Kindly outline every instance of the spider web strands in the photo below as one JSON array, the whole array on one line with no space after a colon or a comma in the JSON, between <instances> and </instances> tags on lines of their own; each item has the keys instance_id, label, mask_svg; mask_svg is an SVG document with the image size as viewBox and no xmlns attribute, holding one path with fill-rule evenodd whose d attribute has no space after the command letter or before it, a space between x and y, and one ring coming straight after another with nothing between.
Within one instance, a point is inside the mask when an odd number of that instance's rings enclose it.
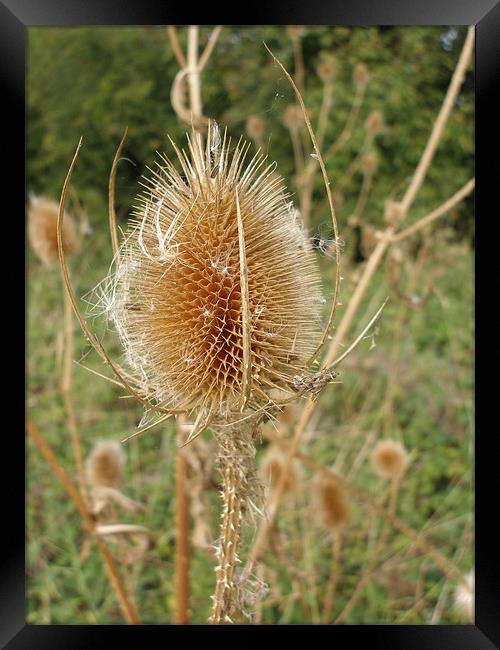
<instances>
[{"instance_id":1,"label":"spider web strands","mask_svg":"<svg viewBox=\"0 0 500 650\"><path fill-rule=\"evenodd\" d=\"M435 124L409 187L404 198L403 220L424 179L443 130L459 91L467 65L471 55L474 36L473 25L469 30L460 56ZM274 491L272 500L269 506L267 519L262 521L249 554L243 575L249 575L255 562L263 551L269 531L273 524L279 508L287 476L287 469L298 449L303 434L315 409L317 399L315 395L309 399L298 422L288 450L284 469ZM389 226L383 233L369 259L341 320L322 365L327 366L332 362L342 341L347 333L373 275L377 269L396 231L395 227ZM323 174L330 202L331 198L325 170ZM296 88L283 66L278 62L297 93ZM318 150L317 153L323 171L325 166ZM340 279L340 274L337 272L335 293ZM336 292L332 310L333 314L336 304ZM332 211L332 218L336 229L336 221ZM337 270L340 256L337 250ZM298 95L299 100L304 107L302 98Z\"/></svg>"},{"instance_id":2,"label":"spider web strands","mask_svg":"<svg viewBox=\"0 0 500 650\"><path fill-rule=\"evenodd\" d=\"M321 151L314 134L302 96L292 78L283 65L276 57L267 45L264 43L265 47L282 70L294 91L301 108L306 124L322 173L332 221L332 225L336 241L339 240L338 228L331 190L329 181ZM333 322L337 306L340 287L341 256L338 247L336 247L336 273L333 300L328 322L320 342L306 365L311 365L317 358L323 349L333 326Z\"/></svg>"},{"instance_id":3,"label":"spider web strands","mask_svg":"<svg viewBox=\"0 0 500 650\"><path fill-rule=\"evenodd\" d=\"M96 533L95 523L90 514L80 494L41 433L29 416L27 422L28 433L45 459L61 482L66 492L73 502L83 521L89 533L95 541L100 552L110 583L116 594L124 619L130 624L140 624L138 612L129 598L123 585L119 572L112 555L106 545Z\"/></svg>"},{"instance_id":4,"label":"spider web strands","mask_svg":"<svg viewBox=\"0 0 500 650\"><path fill-rule=\"evenodd\" d=\"M60 200L58 217L57 222L57 238L59 259L64 285L74 312L87 339L105 363L109 365L115 373L124 388L140 402L151 409L151 404L140 396L130 385L126 378L126 373L116 364L112 360L107 354L102 345L92 333L88 327L85 319L79 309L69 276L68 266L65 257L63 231L66 198L69 185L75 164L84 138L82 136L79 141L68 171L63 187ZM165 413L172 413L160 407L154 407L159 411Z\"/></svg>"}]
</instances>

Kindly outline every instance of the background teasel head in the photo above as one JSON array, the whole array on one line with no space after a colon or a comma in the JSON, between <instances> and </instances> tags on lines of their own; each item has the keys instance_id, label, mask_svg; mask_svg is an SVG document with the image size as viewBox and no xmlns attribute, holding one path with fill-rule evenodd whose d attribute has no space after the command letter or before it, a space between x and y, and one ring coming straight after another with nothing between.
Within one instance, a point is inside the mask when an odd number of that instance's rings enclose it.
<instances>
[{"instance_id":1,"label":"background teasel head","mask_svg":"<svg viewBox=\"0 0 500 650\"><path fill-rule=\"evenodd\" d=\"M386 439L378 442L372 452L371 457L371 463L376 473L383 478L390 479L394 479L401 475L409 464L409 457L405 448L401 442L390 439Z\"/></svg>"},{"instance_id":2,"label":"background teasel head","mask_svg":"<svg viewBox=\"0 0 500 650\"><path fill-rule=\"evenodd\" d=\"M123 475L126 458L122 447L120 443L116 441L100 441L96 443L87 459L86 468L87 478L89 485L93 488L104 487L115 487L119 486L123 479Z\"/></svg>"},{"instance_id":3,"label":"background teasel head","mask_svg":"<svg viewBox=\"0 0 500 650\"><path fill-rule=\"evenodd\" d=\"M365 127L370 136L374 137L383 131L384 127L384 118L382 112L379 110L373 110L368 116L365 122Z\"/></svg>"},{"instance_id":4,"label":"background teasel head","mask_svg":"<svg viewBox=\"0 0 500 650\"><path fill-rule=\"evenodd\" d=\"M317 66L317 73L320 79L325 83L330 83L336 75L338 71L338 67L334 57L323 51L320 55L320 60Z\"/></svg>"},{"instance_id":5,"label":"background teasel head","mask_svg":"<svg viewBox=\"0 0 500 650\"><path fill-rule=\"evenodd\" d=\"M323 528L335 532L339 531L349 524L351 516L351 511L349 499L344 489L334 480L323 477L319 477L314 481L313 496L313 501L317 522Z\"/></svg>"},{"instance_id":6,"label":"background teasel head","mask_svg":"<svg viewBox=\"0 0 500 650\"><path fill-rule=\"evenodd\" d=\"M230 141L211 123L205 147L198 133L188 137L188 154L175 148L182 172L163 156L156 170L144 182L145 189L127 233L111 284L108 307L125 349L126 358L145 399L154 406L169 410L205 413L207 423L216 416L225 422L266 405L273 390L290 388L296 374L302 372L322 337L319 322L321 310L320 279L315 257L286 195L282 180L260 152L245 164L248 145L239 143L230 154Z\"/></svg>"},{"instance_id":7,"label":"background teasel head","mask_svg":"<svg viewBox=\"0 0 500 650\"><path fill-rule=\"evenodd\" d=\"M361 87L365 85L369 80L369 74L367 66L363 63L358 63L354 69L353 78L354 82L357 87Z\"/></svg>"},{"instance_id":8,"label":"background teasel head","mask_svg":"<svg viewBox=\"0 0 500 650\"><path fill-rule=\"evenodd\" d=\"M268 485L272 489L276 487L283 473L286 464L286 456L276 445L270 445L262 457L260 465L260 476L264 485ZM289 495L296 492L301 482L302 476L300 463L296 459L292 459L287 468L287 474L284 486L284 495Z\"/></svg>"},{"instance_id":9,"label":"background teasel head","mask_svg":"<svg viewBox=\"0 0 500 650\"><path fill-rule=\"evenodd\" d=\"M48 198L31 195L28 213L28 235L31 246L36 255L45 266L51 266L58 262L57 227L57 220L59 209L59 204ZM64 253L69 255L78 249L79 243L76 226L72 218L65 212L64 227Z\"/></svg>"}]
</instances>

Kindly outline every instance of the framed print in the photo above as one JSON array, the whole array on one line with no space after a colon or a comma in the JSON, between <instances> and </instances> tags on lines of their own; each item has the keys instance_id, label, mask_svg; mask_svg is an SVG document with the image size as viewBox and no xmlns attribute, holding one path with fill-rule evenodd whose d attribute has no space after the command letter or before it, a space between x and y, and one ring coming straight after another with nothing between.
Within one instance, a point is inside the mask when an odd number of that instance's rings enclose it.
<instances>
[{"instance_id":1,"label":"framed print","mask_svg":"<svg viewBox=\"0 0 500 650\"><path fill-rule=\"evenodd\" d=\"M6 456L13 470L6 494L9 549L3 558L1 635L4 647L99 647L117 634L160 636L174 630L300 625L332 636L333 643L366 639L377 648L495 648L500 642L498 607L500 573L492 525L495 488L492 381L485 377L495 355L495 318L476 300L477 288L494 303L493 234L495 198L497 131L490 112L497 113L500 10L494 2L459 3L320 3L278 11L274 4L263 15L225 16L225 24L151 4L15 2L0 4L2 61L8 128L15 142L8 150L8 194L24 204L25 305L25 436L5 435Z\"/></svg>"}]
</instances>

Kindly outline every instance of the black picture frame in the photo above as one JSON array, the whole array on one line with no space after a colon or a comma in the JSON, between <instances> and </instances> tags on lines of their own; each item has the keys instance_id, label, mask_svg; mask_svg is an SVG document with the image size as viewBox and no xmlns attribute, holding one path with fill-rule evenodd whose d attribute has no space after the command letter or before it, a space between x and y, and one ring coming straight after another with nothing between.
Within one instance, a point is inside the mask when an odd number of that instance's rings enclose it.
<instances>
[{"instance_id":1,"label":"black picture frame","mask_svg":"<svg viewBox=\"0 0 500 650\"><path fill-rule=\"evenodd\" d=\"M234 16L234 9L226 8L221 12L213 5L183 13L178 4L123 0L3 0L0 4L0 83L5 126L14 142L4 154L8 159L4 189L14 200L12 215L4 215L4 228L13 228L19 223L19 241L24 250L24 223L18 218L25 210L24 157L24 95L26 31L28 27L38 25L68 26L72 25L207 24L312 24L351 25L476 25L476 211L479 217L475 240L478 252L475 283L485 287L480 292L486 303L484 311L476 296L476 358L475 363L476 385L475 408L477 438L475 459L476 601L476 625L402 626L381 625L339 626L307 626L307 634L326 633L338 648L346 643L367 642L374 648L475 650L500 647L500 543L493 530L500 484L495 447L496 440L495 379L487 377L488 367L498 365L497 321L492 306L500 292L493 229L498 222L498 194L500 147L498 123L500 74L500 3L496 0L457 1L453 0L352 0L318 0L262 3L261 7L249 5L246 15ZM204 626L138 626L55 626L27 625L25 621L25 539L23 534L25 442L20 430L5 432L2 452L10 467L5 499L4 551L1 557L0 597L0 645L11 650L30 648L100 648L123 633L131 643L148 637L176 634L189 636L200 627L203 635L238 634L241 626L219 628ZM12 345L12 368L19 367L19 351ZM250 626L252 637L260 627ZM21 302L23 293L21 288L16 294Z\"/></svg>"}]
</instances>

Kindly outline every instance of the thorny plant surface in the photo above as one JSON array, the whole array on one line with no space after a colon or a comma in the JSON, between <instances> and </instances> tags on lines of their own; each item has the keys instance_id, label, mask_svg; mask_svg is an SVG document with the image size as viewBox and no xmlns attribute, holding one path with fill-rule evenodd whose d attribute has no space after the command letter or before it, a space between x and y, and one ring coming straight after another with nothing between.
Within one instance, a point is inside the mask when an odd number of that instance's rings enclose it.
<instances>
[{"instance_id":1,"label":"thorny plant surface","mask_svg":"<svg viewBox=\"0 0 500 650\"><path fill-rule=\"evenodd\" d=\"M285 405L301 395L316 395L336 377L332 366L318 373L309 369L323 347L332 324L337 297L335 292L329 324L322 337L317 325L318 315L312 313L322 299L318 295L306 303L312 317L305 320L316 332L309 332L310 349L305 353L298 336L299 324L291 324L296 333L291 337L282 319L261 318L265 312L269 286L262 298L248 280L254 275L247 248L261 251L260 239L249 236L252 227L244 187L237 188L240 171L233 158L244 157L239 148L233 155L232 178L224 189L233 195L227 210L218 208L217 214L229 228L234 245L218 247L215 253L204 257L184 233L194 229L195 238L205 233L204 244L212 244L210 227L203 232L203 223L210 211L211 191L224 167L225 143L211 124L205 150L198 134L193 132L190 158L177 151L183 167L184 179L167 160L153 178L134 225L115 260L117 271L103 291L105 310L112 314L127 351L131 374L109 360L100 343L89 333L90 340L115 370L124 386L150 409L161 413L161 421L172 412L187 411L195 423L187 441L192 440L210 425L219 441L219 466L224 477L222 537L216 553L219 561L212 622L228 622L244 610L247 595L235 576L236 550L242 511L252 509L256 480L254 473L254 440L260 423L276 417ZM159 316L164 332L172 332L179 323L186 325L186 312L194 313L193 328L199 338L179 337L177 349L161 350L160 339L143 337L146 322L167 306L161 302L161 282L173 281L172 296L177 294L179 308L171 323ZM296 213L286 205L274 169L268 168L263 179L276 183L266 200L280 202L279 214L287 215L286 229L304 253L310 251L310 241L299 225ZM193 300L184 310L186 294L177 287L184 279L223 300L228 318L222 318L210 308ZM200 346L200 332L210 332L209 320L215 316L224 344L215 335L213 346ZM161 266L161 277L151 285L154 291L148 294L144 284L134 285L134 274L154 277L154 265ZM165 178L185 202L180 212L164 186ZM174 387L167 371L172 365L168 352L177 360ZM143 266L135 264L134 253L144 259ZM276 354L277 364L268 364L265 360ZM192 179L197 188L186 186L185 178ZM202 217L194 220L194 204ZM153 360L151 350L161 355Z\"/></svg>"}]
</instances>

